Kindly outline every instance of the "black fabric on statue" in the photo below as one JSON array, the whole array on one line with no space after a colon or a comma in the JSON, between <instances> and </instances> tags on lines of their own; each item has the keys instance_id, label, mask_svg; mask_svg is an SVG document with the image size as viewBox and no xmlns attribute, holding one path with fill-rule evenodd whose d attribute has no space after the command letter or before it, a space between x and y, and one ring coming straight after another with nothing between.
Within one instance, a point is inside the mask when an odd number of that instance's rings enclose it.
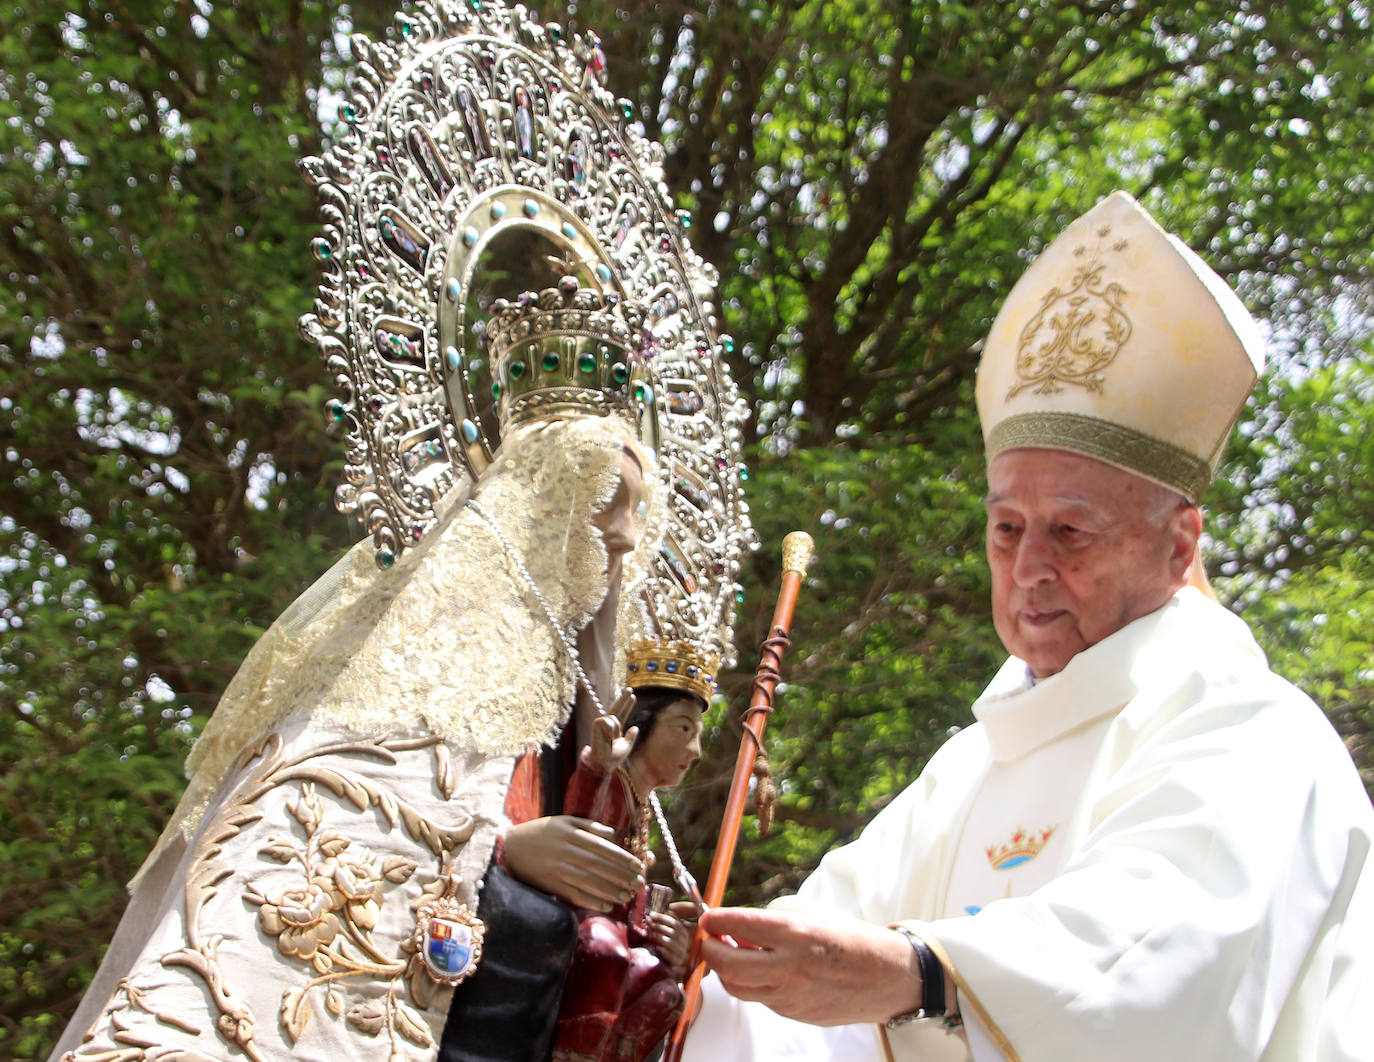
<instances>
[{"instance_id":1,"label":"black fabric on statue","mask_svg":"<svg viewBox=\"0 0 1374 1062\"><path fill-rule=\"evenodd\" d=\"M576 765L576 759L569 761L566 749L575 745L574 723L571 716L557 747L542 747L539 751L541 780L543 799L543 815L550 816L562 814L565 788Z\"/></svg>"},{"instance_id":2,"label":"black fabric on statue","mask_svg":"<svg viewBox=\"0 0 1374 1062\"><path fill-rule=\"evenodd\" d=\"M572 910L547 894L520 882L494 863L488 869L479 898L478 913L486 925L481 962L472 977L455 989L440 1045L439 1062L548 1062L566 975L577 940L578 922Z\"/></svg>"}]
</instances>

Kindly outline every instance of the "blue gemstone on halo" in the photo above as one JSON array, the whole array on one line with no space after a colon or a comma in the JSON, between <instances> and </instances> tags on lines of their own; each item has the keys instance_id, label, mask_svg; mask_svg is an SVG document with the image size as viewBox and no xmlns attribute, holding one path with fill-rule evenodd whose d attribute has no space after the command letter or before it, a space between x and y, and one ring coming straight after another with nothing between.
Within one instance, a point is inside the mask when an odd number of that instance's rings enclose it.
<instances>
[{"instance_id":1,"label":"blue gemstone on halo","mask_svg":"<svg viewBox=\"0 0 1374 1062\"><path fill-rule=\"evenodd\" d=\"M459 298L461 294L461 283L455 278L450 278L447 282L445 292L450 301L456 302Z\"/></svg>"},{"instance_id":2,"label":"blue gemstone on halo","mask_svg":"<svg viewBox=\"0 0 1374 1062\"><path fill-rule=\"evenodd\" d=\"M473 247L479 238L479 234L476 228L469 226L464 230L463 239L466 246Z\"/></svg>"},{"instance_id":3,"label":"blue gemstone on halo","mask_svg":"<svg viewBox=\"0 0 1374 1062\"><path fill-rule=\"evenodd\" d=\"M596 268L597 276L604 282L609 282L613 276L610 269L605 263L599 263Z\"/></svg>"},{"instance_id":4,"label":"blue gemstone on halo","mask_svg":"<svg viewBox=\"0 0 1374 1062\"><path fill-rule=\"evenodd\" d=\"M456 371L460 368L461 362L461 358L457 349L453 346L446 347L446 358L448 366L452 371Z\"/></svg>"},{"instance_id":5,"label":"blue gemstone on halo","mask_svg":"<svg viewBox=\"0 0 1374 1062\"><path fill-rule=\"evenodd\" d=\"M523 204L523 210L526 216L532 218L536 216L540 211L540 206L534 199L526 199Z\"/></svg>"},{"instance_id":6,"label":"blue gemstone on halo","mask_svg":"<svg viewBox=\"0 0 1374 1062\"><path fill-rule=\"evenodd\" d=\"M461 428L464 439L467 443L472 444L477 443L479 436L479 431L477 426L471 419L465 419L462 423Z\"/></svg>"},{"instance_id":7,"label":"blue gemstone on halo","mask_svg":"<svg viewBox=\"0 0 1374 1062\"><path fill-rule=\"evenodd\" d=\"M502 218L506 215L507 211L505 204L498 202L492 204L490 211L492 217L498 220Z\"/></svg>"},{"instance_id":8,"label":"blue gemstone on halo","mask_svg":"<svg viewBox=\"0 0 1374 1062\"><path fill-rule=\"evenodd\" d=\"M668 661L665 666L666 671L670 673L677 673L679 666L676 661Z\"/></svg>"},{"instance_id":9,"label":"blue gemstone on halo","mask_svg":"<svg viewBox=\"0 0 1374 1062\"><path fill-rule=\"evenodd\" d=\"M574 239L577 233L574 226L569 222L564 222L561 227L562 234L569 239Z\"/></svg>"},{"instance_id":10,"label":"blue gemstone on halo","mask_svg":"<svg viewBox=\"0 0 1374 1062\"><path fill-rule=\"evenodd\" d=\"M646 663L646 670L651 671L655 671L658 669L658 665L657 661L650 661Z\"/></svg>"}]
</instances>

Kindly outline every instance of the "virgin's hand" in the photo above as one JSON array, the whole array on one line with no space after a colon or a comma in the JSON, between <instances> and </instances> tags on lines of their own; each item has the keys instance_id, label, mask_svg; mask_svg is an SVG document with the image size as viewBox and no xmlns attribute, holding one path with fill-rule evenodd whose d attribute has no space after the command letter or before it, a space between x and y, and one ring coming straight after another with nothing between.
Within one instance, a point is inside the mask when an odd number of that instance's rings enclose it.
<instances>
[{"instance_id":1,"label":"virgin's hand","mask_svg":"<svg viewBox=\"0 0 1374 1062\"><path fill-rule=\"evenodd\" d=\"M843 916L821 918L742 908L721 908L704 912L700 923L706 935L700 954L733 996L763 1003L784 1016L819 1025L879 1022L917 1008L921 999L919 968L912 948L899 933Z\"/></svg>"},{"instance_id":2,"label":"virgin's hand","mask_svg":"<svg viewBox=\"0 0 1374 1062\"><path fill-rule=\"evenodd\" d=\"M616 903L627 902L644 884L642 862L614 842L614 831L604 824L587 819L561 815L536 819L509 827L505 839L506 868L520 881L553 894L573 905L606 912Z\"/></svg>"},{"instance_id":3,"label":"virgin's hand","mask_svg":"<svg viewBox=\"0 0 1374 1062\"><path fill-rule=\"evenodd\" d=\"M650 924L650 934L655 949L680 981L685 976L692 937L692 929L668 913L650 912L647 917Z\"/></svg>"}]
</instances>

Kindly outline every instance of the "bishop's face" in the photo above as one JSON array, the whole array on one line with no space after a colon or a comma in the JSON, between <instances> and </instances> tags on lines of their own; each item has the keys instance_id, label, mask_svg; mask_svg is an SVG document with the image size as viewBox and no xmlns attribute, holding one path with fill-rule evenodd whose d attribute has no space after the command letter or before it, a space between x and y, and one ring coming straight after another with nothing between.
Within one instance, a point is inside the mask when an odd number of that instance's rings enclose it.
<instances>
[{"instance_id":1,"label":"bishop's face","mask_svg":"<svg viewBox=\"0 0 1374 1062\"><path fill-rule=\"evenodd\" d=\"M992 599L995 628L1008 651L1026 661L1036 678L1060 672L1074 655L1166 603L1185 581L1201 528L1200 511L1175 494L1143 478L1088 457L1062 451L1017 448L998 455L990 465L987 505L987 552L992 574Z\"/></svg>"},{"instance_id":2,"label":"bishop's face","mask_svg":"<svg viewBox=\"0 0 1374 1062\"><path fill-rule=\"evenodd\" d=\"M641 791L679 784L701 754L702 710L694 700L685 697L669 703L659 710L652 729L631 755L631 769Z\"/></svg>"}]
</instances>

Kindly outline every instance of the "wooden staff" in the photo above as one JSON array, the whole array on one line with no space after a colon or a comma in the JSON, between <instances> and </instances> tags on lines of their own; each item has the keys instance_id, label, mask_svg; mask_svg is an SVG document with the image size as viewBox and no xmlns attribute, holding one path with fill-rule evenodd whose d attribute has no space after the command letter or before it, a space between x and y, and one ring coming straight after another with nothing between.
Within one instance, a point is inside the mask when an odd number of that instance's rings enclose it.
<instances>
[{"instance_id":1,"label":"wooden staff","mask_svg":"<svg viewBox=\"0 0 1374 1062\"><path fill-rule=\"evenodd\" d=\"M780 678L781 659L790 643L789 632L801 583L814 549L813 538L803 531L789 533L783 540L783 569L780 589L768 638L763 643L754 681L751 703L743 719L744 732L704 896L705 907L718 906L722 901L741 826L750 778L763 751L762 740L768 715L772 714L774 690ZM691 970L684 987L684 1008L665 1051L664 1062L679 1062L687 1035L698 1009L704 965L698 958L702 933L698 925L692 948ZM761 829L772 814L760 808Z\"/></svg>"}]
</instances>

